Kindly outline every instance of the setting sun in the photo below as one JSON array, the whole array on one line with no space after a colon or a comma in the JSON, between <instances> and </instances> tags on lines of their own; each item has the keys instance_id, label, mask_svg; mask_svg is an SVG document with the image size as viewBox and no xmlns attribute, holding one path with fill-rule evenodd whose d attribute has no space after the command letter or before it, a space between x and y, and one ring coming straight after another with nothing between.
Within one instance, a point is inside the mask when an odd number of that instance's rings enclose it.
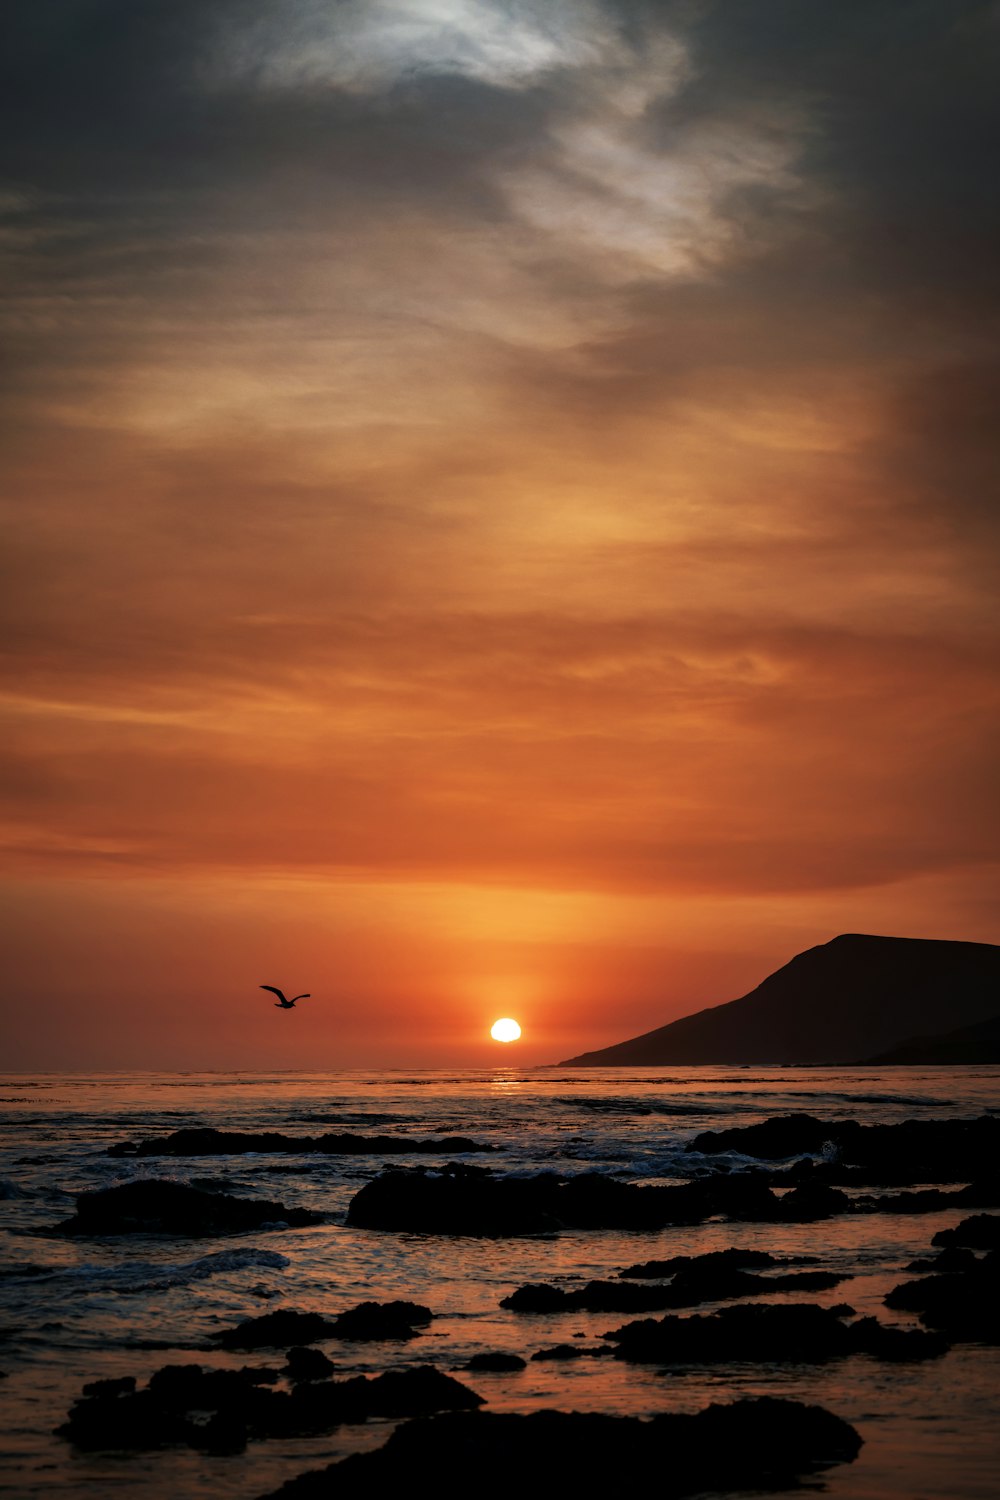
<instances>
[{"instance_id":1,"label":"setting sun","mask_svg":"<svg viewBox=\"0 0 1000 1500\"><path fill-rule=\"evenodd\" d=\"M511 1018L502 1018L495 1021L491 1028L490 1035L494 1040L505 1043L509 1043L518 1040L521 1035L521 1028L518 1022Z\"/></svg>"}]
</instances>

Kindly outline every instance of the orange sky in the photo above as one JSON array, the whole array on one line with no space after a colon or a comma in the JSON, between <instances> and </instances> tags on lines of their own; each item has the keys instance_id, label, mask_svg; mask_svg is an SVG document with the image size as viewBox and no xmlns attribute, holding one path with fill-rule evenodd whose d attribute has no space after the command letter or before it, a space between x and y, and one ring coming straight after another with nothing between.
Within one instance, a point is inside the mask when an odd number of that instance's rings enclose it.
<instances>
[{"instance_id":1,"label":"orange sky","mask_svg":"<svg viewBox=\"0 0 1000 1500\"><path fill-rule=\"evenodd\" d=\"M997 941L996 234L993 164L995 18L986 4L767 0L692 6L606 0L344 0L211 0L14 0L8 11L0 223L8 377L1 403L5 511L4 807L8 1067L298 1067L543 1062L618 1040L745 991L796 951L846 930ZM275 1015L261 981L313 992L293 1016ZM525 1039L503 1050L486 1033L501 1013L520 1019Z\"/></svg>"}]
</instances>

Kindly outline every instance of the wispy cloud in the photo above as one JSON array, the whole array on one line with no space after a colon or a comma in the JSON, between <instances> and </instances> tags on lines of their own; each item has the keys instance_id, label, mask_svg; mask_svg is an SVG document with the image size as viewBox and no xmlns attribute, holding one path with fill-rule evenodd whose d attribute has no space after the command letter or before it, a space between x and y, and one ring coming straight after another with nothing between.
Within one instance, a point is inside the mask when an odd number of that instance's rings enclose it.
<instances>
[{"instance_id":1,"label":"wispy cloud","mask_svg":"<svg viewBox=\"0 0 1000 1500\"><path fill-rule=\"evenodd\" d=\"M786 3L651 6L642 0L219 1L13 0L2 13L0 193L7 649L5 846L39 913L58 910L74 936L53 986L71 992L79 881L123 882L121 928L152 942L161 885L194 883L235 933L247 885L369 892L353 962L404 937L402 889L437 923L420 960L457 987L489 984L440 912L482 900L505 933L483 964L521 976L621 972L656 1025L657 975L685 962L678 932L692 922L707 953L713 903L735 924L753 980L761 951L879 913L899 930L988 938L997 814L990 766L996 711L996 404L995 9L988 4ZM573 915L518 948L514 920L530 900L499 892L542 892ZM205 957L206 933L191 911L176 918L186 962ZM580 962L572 923L601 933L603 959ZM367 1002L397 1004L400 969Z\"/></svg>"}]
</instances>

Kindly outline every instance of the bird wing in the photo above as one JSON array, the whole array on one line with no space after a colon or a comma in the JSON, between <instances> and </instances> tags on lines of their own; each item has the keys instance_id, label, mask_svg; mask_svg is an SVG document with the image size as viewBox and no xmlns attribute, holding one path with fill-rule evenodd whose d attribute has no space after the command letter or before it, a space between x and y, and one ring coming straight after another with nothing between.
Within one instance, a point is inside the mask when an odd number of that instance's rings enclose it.
<instances>
[{"instance_id":1,"label":"bird wing","mask_svg":"<svg viewBox=\"0 0 1000 1500\"><path fill-rule=\"evenodd\" d=\"M304 998L310 998L311 996L309 992L293 997L292 1003L299 999Z\"/></svg>"},{"instance_id":2,"label":"bird wing","mask_svg":"<svg viewBox=\"0 0 1000 1500\"><path fill-rule=\"evenodd\" d=\"M285 997L283 993L279 988L269 985L259 985L261 989L269 991L277 995L281 1001L285 1001Z\"/></svg>"}]
</instances>

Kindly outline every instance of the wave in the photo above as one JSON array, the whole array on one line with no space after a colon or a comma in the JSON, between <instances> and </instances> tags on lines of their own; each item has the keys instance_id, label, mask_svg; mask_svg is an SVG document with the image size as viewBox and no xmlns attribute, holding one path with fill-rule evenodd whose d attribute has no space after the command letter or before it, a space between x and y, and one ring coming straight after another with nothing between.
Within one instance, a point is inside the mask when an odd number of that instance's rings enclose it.
<instances>
[{"instance_id":1,"label":"wave","mask_svg":"<svg viewBox=\"0 0 1000 1500\"><path fill-rule=\"evenodd\" d=\"M790 1099L825 1099L864 1104L895 1104L911 1107L950 1107L953 1101L923 1095L915 1096L891 1092L879 1093L837 1092L826 1090L797 1090L783 1092L782 1097Z\"/></svg>"},{"instance_id":2,"label":"wave","mask_svg":"<svg viewBox=\"0 0 1000 1500\"><path fill-rule=\"evenodd\" d=\"M245 1248L222 1251L179 1264L165 1265L148 1262L127 1262L114 1266L87 1264L67 1268L26 1265L17 1268L4 1280L15 1284L21 1280L36 1282L43 1280L46 1285L58 1284L81 1285L84 1292L110 1291L130 1295L178 1288L219 1274L250 1269L286 1269L290 1264L289 1258L274 1251Z\"/></svg>"}]
</instances>

